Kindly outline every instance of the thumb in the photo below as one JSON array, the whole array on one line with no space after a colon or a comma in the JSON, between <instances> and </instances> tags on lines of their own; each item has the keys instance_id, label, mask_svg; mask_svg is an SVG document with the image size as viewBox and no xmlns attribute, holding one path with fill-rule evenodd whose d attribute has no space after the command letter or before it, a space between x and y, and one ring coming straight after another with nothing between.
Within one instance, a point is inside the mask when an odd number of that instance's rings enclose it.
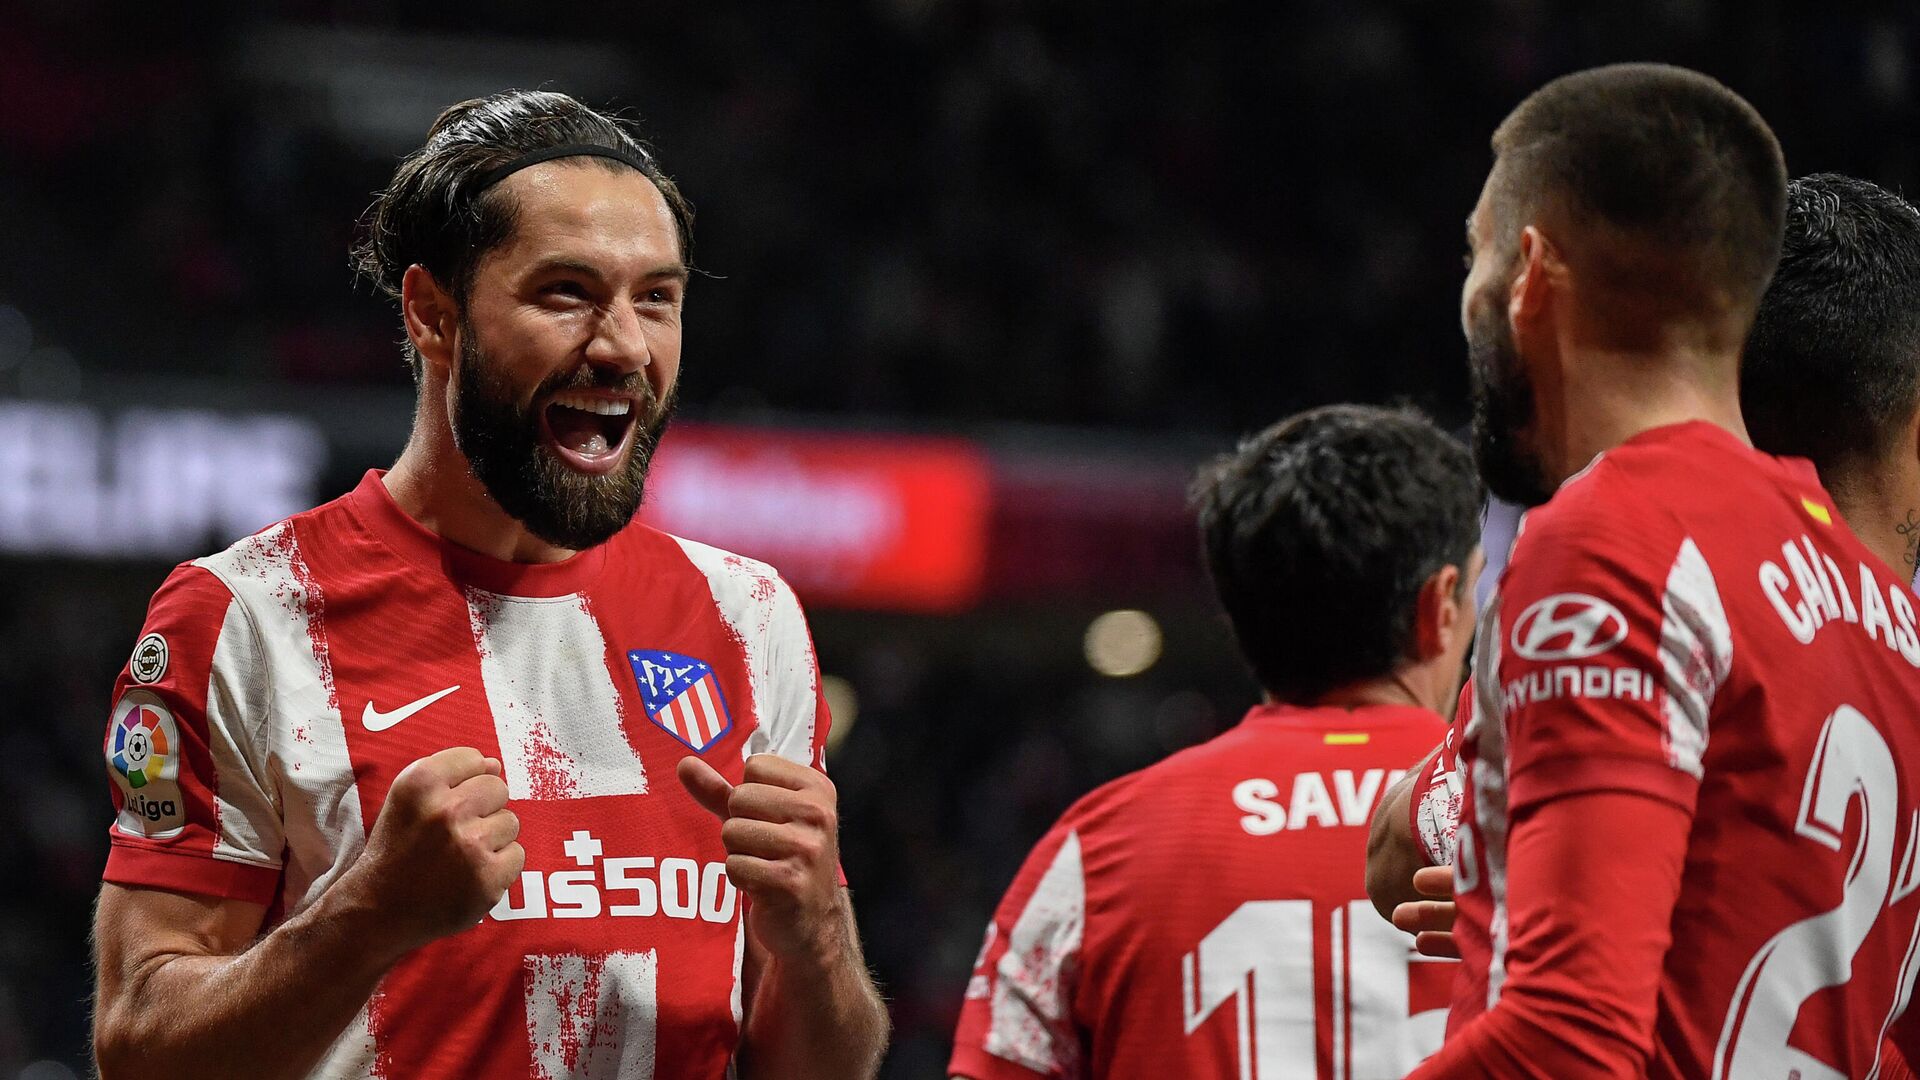
<instances>
[{"instance_id":1,"label":"thumb","mask_svg":"<svg viewBox=\"0 0 1920 1080\"><path fill-rule=\"evenodd\" d=\"M699 757L690 755L681 759L676 770L678 779L699 805L723 821L730 817L728 802L733 786L729 781L710 765Z\"/></svg>"}]
</instances>

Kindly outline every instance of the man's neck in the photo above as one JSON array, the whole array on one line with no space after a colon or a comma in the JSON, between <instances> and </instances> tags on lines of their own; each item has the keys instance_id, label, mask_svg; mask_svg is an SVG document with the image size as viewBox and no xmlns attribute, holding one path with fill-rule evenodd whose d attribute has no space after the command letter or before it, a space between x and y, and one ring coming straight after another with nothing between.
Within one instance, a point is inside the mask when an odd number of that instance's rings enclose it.
<instances>
[{"instance_id":1,"label":"man's neck","mask_svg":"<svg viewBox=\"0 0 1920 1080\"><path fill-rule=\"evenodd\" d=\"M1355 709L1368 706L1386 705L1424 708L1444 714L1444 704L1424 699L1416 685L1403 675L1397 674L1357 681L1326 692L1309 703L1310 707L1323 708Z\"/></svg>"},{"instance_id":2,"label":"man's neck","mask_svg":"<svg viewBox=\"0 0 1920 1080\"><path fill-rule=\"evenodd\" d=\"M1558 408L1542 408L1542 446L1559 457L1547 461L1563 479L1586 467L1595 456L1652 429L1692 421L1711 422L1750 446L1751 442L1737 400L1737 362L1730 358L1697 357L1682 354L1646 355L1589 350L1572 355L1555 387ZM1723 380L1700 374L1717 371L1726 374Z\"/></svg>"},{"instance_id":3,"label":"man's neck","mask_svg":"<svg viewBox=\"0 0 1920 1080\"><path fill-rule=\"evenodd\" d=\"M400 457L382 479L397 506L418 524L454 544L502 561L529 563L556 563L577 553L540 540L496 503L473 472L447 430L438 437L418 424Z\"/></svg>"},{"instance_id":4,"label":"man's neck","mask_svg":"<svg viewBox=\"0 0 1920 1080\"><path fill-rule=\"evenodd\" d=\"M1920 461L1909 457L1902 460L1881 462L1865 467L1828 470L1821 475L1840 513L1857 537L1876 555L1911 581L1916 571L1916 557L1920 555Z\"/></svg>"}]
</instances>

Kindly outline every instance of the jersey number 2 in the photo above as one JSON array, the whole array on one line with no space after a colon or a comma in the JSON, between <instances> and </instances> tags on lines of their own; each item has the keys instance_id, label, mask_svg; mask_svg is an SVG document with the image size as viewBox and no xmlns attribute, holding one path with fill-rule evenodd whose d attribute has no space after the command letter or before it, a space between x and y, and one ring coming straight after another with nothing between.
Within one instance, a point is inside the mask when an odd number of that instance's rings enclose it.
<instances>
[{"instance_id":1,"label":"jersey number 2","mask_svg":"<svg viewBox=\"0 0 1920 1080\"><path fill-rule=\"evenodd\" d=\"M1899 824L1899 777L1889 745L1867 717L1851 706L1841 706L1825 720L1804 786L1795 832L1835 851L1843 849L1849 805L1856 796L1861 802L1860 830L1838 907L1788 925L1764 944L1750 961L1735 991L1716 1051L1713 1080L1751 1080L1795 1076L1808 1080L1842 1080L1845 1073L1788 1043L1802 1005L1817 992L1849 981L1853 959L1884 910L1920 888L1920 815L1916 815L1896 877L1894 863L1896 830ZM1899 989L1880 1034L1906 1006L1915 983L1917 935L1908 945Z\"/></svg>"},{"instance_id":2,"label":"jersey number 2","mask_svg":"<svg viewBox=\"0 0 1920 1080\"><path fill-rule=\"evenodd\" d=\"M1313 902L1308 899L1245 902L1181 959L1185 1032L1190 1035L1228 999L1235 1002L1240 1080L1318 1080ZM1408 1016L1410 948L1407 936L1379 917L1367 901L1355 901L1330 912L1332 1080L1383 1080L1400 1077L1439 1046L1444 1028L1444 1009Z\"/></svg>"}]
</instances>

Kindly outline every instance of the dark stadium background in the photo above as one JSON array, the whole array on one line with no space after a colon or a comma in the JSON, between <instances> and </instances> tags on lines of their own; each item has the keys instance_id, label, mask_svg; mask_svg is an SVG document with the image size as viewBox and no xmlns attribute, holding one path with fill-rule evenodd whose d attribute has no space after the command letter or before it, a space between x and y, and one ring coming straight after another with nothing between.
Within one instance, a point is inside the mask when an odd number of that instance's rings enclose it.
<instances>
[{"instance_id":1,"label":"dark stadium background","mask_svg":"<svg viewBox=\"0 0 1920 1080\"><path fill-rule=\"evenodd\" d=\"M937 1076L983 921L1029 844L1076 795L1230 724L1255 696L1204 593L1181 492L1197 462L1284 413L1328 400L1410 400L1464 423L1457 303L1462 220L1478 191L1491 127L1525 92L1558 73L1612 59L1671 59L1714 73L1751 98L1778 128L1794 173L1837 168L1912 192L1916 177L1916 15L1867 6L1690 0L1611 4L1359 0L1161 5L997 0L835 0L808 5L377 2L133 4L78 1L0 4L0 788L7 866L0 891L0 1076L53 1080L86 1072L87 925L111 814L98 748L112 679L132 646L147 598L173 562L217 548L280 513L331 497L398 452L412 400L392 312L346 269L353 221L441 105L508 86L544 85L634 113L700 210L683 382L685 456L705 446L706 477L678 520L755 529L810 601L823 663L851 725L831 756L843 799L845 865L897 1026L887 1077ZM1130 677L1095 673L1085 649L1094 617L1123 608L1147 611L1165 637L1156 663ZM1151 655L1123 617L1100 662L1127 671ZM965 507L956 520L926 519L927 505Z\"/></svg>"}]
</instances>

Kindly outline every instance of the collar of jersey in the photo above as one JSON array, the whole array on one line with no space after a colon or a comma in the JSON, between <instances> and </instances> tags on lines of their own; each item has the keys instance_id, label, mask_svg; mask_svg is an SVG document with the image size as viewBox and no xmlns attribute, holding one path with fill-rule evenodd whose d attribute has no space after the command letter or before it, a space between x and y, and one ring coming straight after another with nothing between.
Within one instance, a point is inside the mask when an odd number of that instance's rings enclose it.
<instances>
[{"instance_id":1,"label":"collar of jersey","mask_svg":"<svg viewBox=\"0 0 1920 1080\"><path fill-rule=\"evenodd\" d=\"M446 577L456 583L507 596L541 598L568 596L586 590L598 577L605 563L607 544L598 545L557 563L520 563L496 559L449 542L408 516L393 500L382 479L385 470L369 470L345 501L359 523L395 553L424 571Z\"/></svg>"},{"instance_id":2,"label":"collar of jersey","mask_svg":"<svg viewBox=\"0 0 1920 1080\"><path fill-rule=\"evenodd\" d=\"M1353 708L1329 706L1306 707L1279 703L1265 703L1254 706L1246 715L1242 723L1278 723L1299 726L1337 728L1396 721L1403 718L1444 725L1444 720L1429 710L1411 705L1381 703L1361 705Z\"/></svg>"}]
</instances>

